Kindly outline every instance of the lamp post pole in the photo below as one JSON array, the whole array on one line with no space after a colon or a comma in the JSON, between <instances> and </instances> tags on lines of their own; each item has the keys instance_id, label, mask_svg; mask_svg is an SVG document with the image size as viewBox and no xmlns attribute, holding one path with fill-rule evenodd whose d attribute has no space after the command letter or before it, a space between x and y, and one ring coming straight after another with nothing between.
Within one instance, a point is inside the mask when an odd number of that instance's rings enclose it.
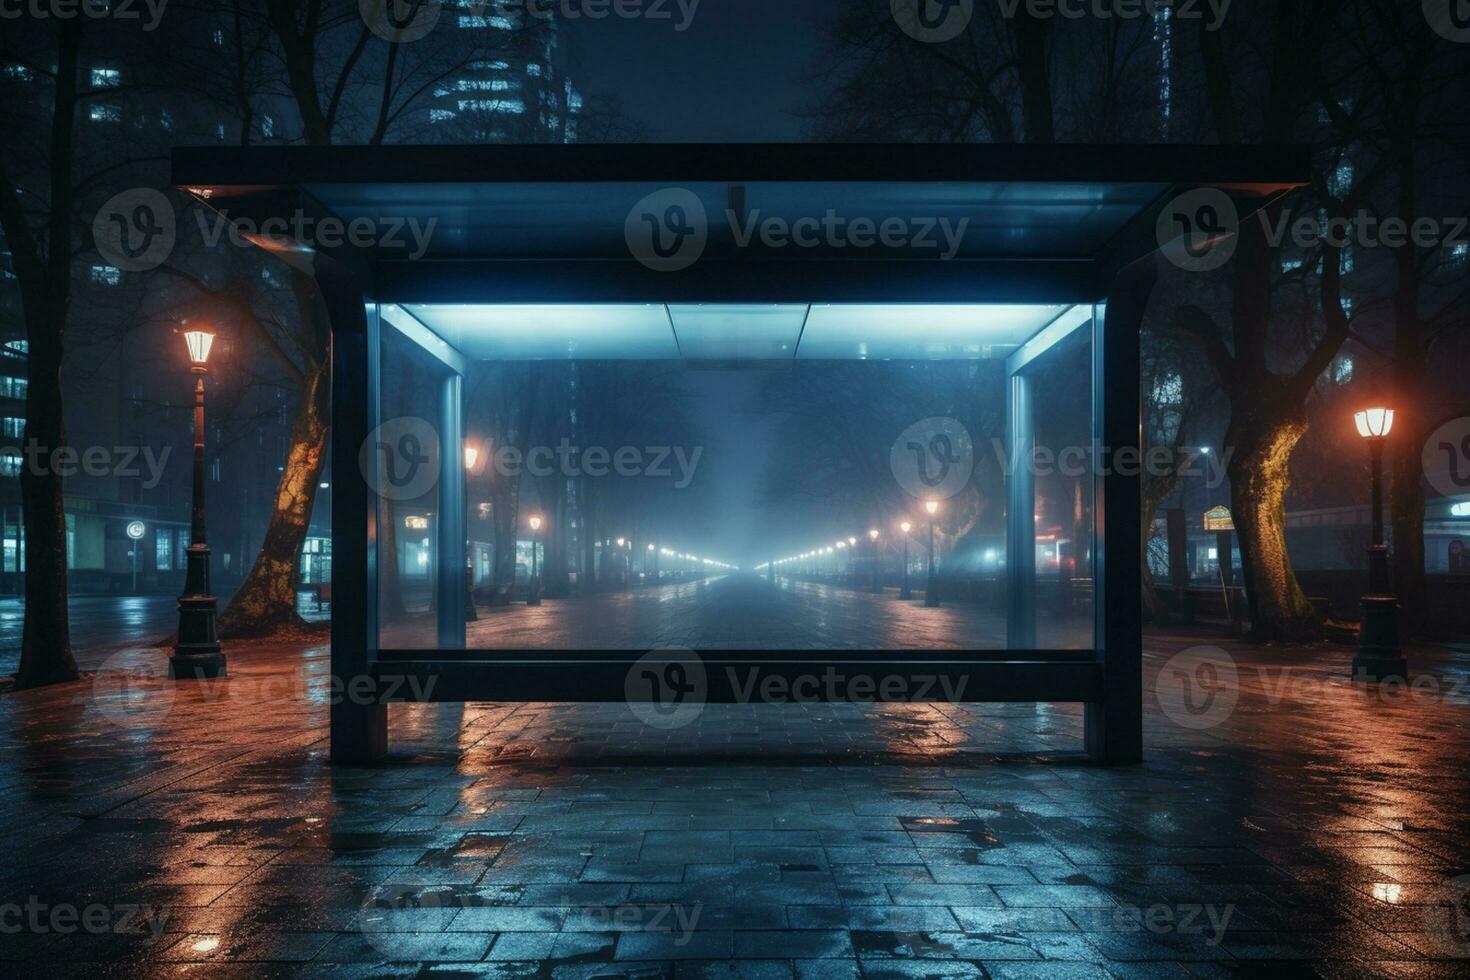
<instances>
[{"instance_id":1,"label":"lamp post pole","mask_svg":"<svg viewBox=\"0 0 1470 980\"><path fill-rule=\"evenodd\" d=\"M912 596L910 587L909 572L910 559L909 554L911 523L905 521L899 526L903 536L903 576L901 592L900 596L901 600L911 600Z\"/></svg>"},{"instance_id":2,"label":"lamp post pole","mask_svg":"<svg viewBox=\"0 0 1470 980\"><path fill-rule=\"evenodd\" d=\"M193 493L190 543L186 553L186 577L183 595L178 600L179 622L177 642L170 660L170 677L177 679L213 678L227 675L226 659L217 637L217 599L212 593L210 578L210 554L206 537L204 474L205 422L205 378L207 360L214 336L204 331L191 331L185 334L195 381L194 396Z\"/></svg>"},{"instance_id":3,"label":"lamp post pole","mask_svg":"<svg viewBox=\"0 0 1470 980\"><path fill-rule=\"evenodd\" d=\"M939 506L938 501L931 500L926 502L925 506L928 517L928 562L926 592L924 603L925 607L936 608L941 605L935 566L934 549L934 518Z\"/></svg>"},{"instance_id":4,"label":"lamp post pole","mask_svg":"<svg viewBox=\"0 0 1470 980\"><path fill-rule=\"evenodd\" d=\"M881 594L883 590L881 580L881 553L880 532L876 529L870 529L869 534L871 545L872 576L871 589L874 594Z\"/></svg>"},{"instance_id":5,"label":"lamp post pole","mask_svg":"<svg viewBox=\"0 0 1470 980\"><path fill-rule=\"evenodd\" d=\"M538 564L539 532L543 522L541 516L532 516L529 522L532 532L532 560L531 579L528 589L527 606L540 606L541 602Z\"/></svg>"},{"instance_id":6,"label":"lamp post pole","mask_svg":"<svg viewBox=\"0 0 1470 980\"><path fill-rule=\"evenodd\" d=\"M1352 666L1354 679L1368 681L1379 681L1391 678L1407 679L1407 665L1400 646L1397 616L1399 603L1393 594L1389 580L1387 547L1384 542L1382 475L1384 449L1393 424L1394 411L1382 408L1372 408L1356 413L1355 420L1359 433L1368 443L1371 466L1371 541L1369 549L1369 594L1361 598L1362 618L1358 648Z\"/></svg>"}]
</instances>

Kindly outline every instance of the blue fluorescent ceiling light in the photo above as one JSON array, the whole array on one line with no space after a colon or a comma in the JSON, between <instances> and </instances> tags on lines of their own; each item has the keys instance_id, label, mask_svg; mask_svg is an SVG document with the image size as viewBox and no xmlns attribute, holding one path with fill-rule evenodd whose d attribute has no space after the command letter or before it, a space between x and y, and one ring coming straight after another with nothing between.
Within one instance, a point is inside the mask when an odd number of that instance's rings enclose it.
<instances>
[{"instance_id":1,"label":"blue fluorescent ceiling light","mask_svg":"<svg viewBox=\"0 0 1470 980\"><path fill-rule=\"evenodd\" d=\"M403 309L469 358L491 360L621 359L768 360L895 360L1002 358L1072 309L1066 305L924 304L652 304L552 304L514 305L404 304Z\"/></svg>"}]
</instances>

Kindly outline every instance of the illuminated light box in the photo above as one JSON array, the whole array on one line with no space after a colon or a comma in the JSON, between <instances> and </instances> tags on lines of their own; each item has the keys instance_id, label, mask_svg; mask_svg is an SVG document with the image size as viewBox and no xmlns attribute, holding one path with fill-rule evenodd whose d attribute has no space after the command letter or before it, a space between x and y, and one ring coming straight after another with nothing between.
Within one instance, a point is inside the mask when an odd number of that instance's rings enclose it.
<instances>
[{"instance_id":1,"label":"illuminated light box","mask_svg":"<svg viewBox=\"0 0 1470 980\"><path fill-rule=\"evenodd\" d=\"M805 304L694 304L668 306L681 354L684 358L708 360L794 359L808 309Z\"/></svg>"},{"instance_id":2,"label":"illuminated light box","mask_svg":"<svg viewBox=\"0 0 1470 980\"><path fill-rule=\"evenodd\" d=\"M470 305L404 304L408 312L470 359L497 360L653 360L678 358L680 353L666 308L661 304L515 305Z\"/></svg>"},{"instance_id":3,"label":"illuminated light box","mask_svg":"<svg viewBox=\"0 0 1470 980\"><path fill-rule=\"evenodd\" d=\"M802 360L836 360L859 359L886 360L974 359L1006 356L1069 309L1062 305L822 304L812 306L797 355Z\"/></svg>"}]
</instances>

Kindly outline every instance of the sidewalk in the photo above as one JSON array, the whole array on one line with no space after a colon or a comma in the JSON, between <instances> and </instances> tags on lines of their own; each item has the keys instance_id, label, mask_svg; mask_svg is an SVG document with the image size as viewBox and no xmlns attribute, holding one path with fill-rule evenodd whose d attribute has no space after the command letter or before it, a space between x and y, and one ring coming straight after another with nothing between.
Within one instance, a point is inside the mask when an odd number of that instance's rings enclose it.
<instances>
[{"instance_id":1,"label":"sidewalk","mask_svg":"<svg viewBox=\"0 0 1470 980\"><path fill-rule=\"evenodd\" d=\"M230 648L230 679L216 684L166 682L157 651L124 651L83 682L0 697L5 758L0 821L16 846L0 875L0 906L26 925L0 942L17 975L173 976L198 963L248 963L246 975L412 975L421 964L482 975L657 976L662 971L725 977L1223 975L1245 967L1257 974L1319 959L1365 975L1462 976L1470 939L1449 903L1470 893L1470 650L1414 651L1415 689L1370 693L1345 679L1350 650L1328 647L1286 652L1212 643L1205 635L1155 634L1146 640L1146 764L1134 768L1094 769L1079 756L1081 710L1065 705L708 705L691 726L670 732L644 727L625 705L394 705L392 762L376 769L333 768L326 763L327 649L264 644ZM90 909L104 928L86 930L58 911Z\"/></svg>"}]
</instances>

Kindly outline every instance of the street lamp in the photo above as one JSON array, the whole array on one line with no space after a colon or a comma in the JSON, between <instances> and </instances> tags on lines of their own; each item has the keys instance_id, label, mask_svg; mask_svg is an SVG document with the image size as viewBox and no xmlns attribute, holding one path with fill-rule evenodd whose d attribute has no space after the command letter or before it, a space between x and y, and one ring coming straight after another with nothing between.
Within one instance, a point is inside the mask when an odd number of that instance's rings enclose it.
<instances>
[{"instance_id":1,"label":"street lamp","mask_svg":"<svg viewBox=\"0 0 1470 980\"><path fill-rule=\"evenodd\" d=\"M532 531L532 560L531 580L528 590L527 606L541 606L541 600L539 586L538 550L539 532L543 523L543 518L539 515L532 515L529 519L529 525Z\"/></svg>"},{"instance_id":2,"label":"street lamp","mask_svg":"<svg viewBox=\"0 0 1470 980\"><path fill-rule=\"evenodd\" d=\"M195 382L194 398L193 493L191 531L191 542L187 550L185 591L178 600L179 622L177 642L170 660L170 677L175 678L212 678L226 675L226 660L217 637L217 599L212 593L210 578L210 553L206 539L204 483L204 444L205 436L204 379L214 334L203 330L191 330L184 334Z\"/></svg>"},{"instance_id":3,"label":"street lamp","mask_svg":"<svg viewBox=\"0 0 1470 980\"><path fill-rule=\"evenodd\" d=\"M1361 598L1362 620L1358 650L1353 662L1354 678L1376 681L1395 677L1407 679L1407 664L1400 648L1397 619L1398 599L1392 594L1388 571L1388 550L1384 543L1382 469L1384 450L1394 422L1395 410L1384 407L1371 407L1354 413L1357 432L1368 444L1371 462L1371 542L1369 550L1369 594Z\"/></svg>"},{"instance_id":4,"label":"street lamp","mask_svg":"<svg viewBox=\"0 0 1470 980\"><path fill-rule=\"evenodd\" d=\"M880 532L875 528L869 530L868 534L871 544L872 578L872 592L880 595L882 591L881 582L881 564L879 555L880 549L879 541Z\"/></svg>"},{"instance_id":5,"label":"street lamp","mask_svg":"<svg viewBox=\"0 0 1470 980\"><path fill-rule=\"evenodd\" d=\"M466 537L466 585L465 622L478 621L474 595L474 562L473 547L467 530ZM479 448L467 442L464 448L464 500L466 517L468 521L470 494L470 478L480 456Z\"/></svg>"},{"instance_id":6,"label":"street lamp","mask_svg":"<svg viewBox=\"0 0 1470 980\"><path fill-rule=\"evenodd\" d=\"M904 600L911 600L911 593L909 579L909 537L912 526L911 522L905 520L899 524L903 537L904 543L903 570L903 579L900 598Z\"/></svg>"},{"instance_id":7,"label":"street lamp","mask_svg":"<svg viewBox=\"0 0 1470 980\"><path fill-rule=\"evenodd\" d=\"M939 508L939 502L935 500L929 500L924 503L928 518L928 567L924 605L931 608L940 606L934 556L934 518Z\"/></svg>"}]
</instances>

